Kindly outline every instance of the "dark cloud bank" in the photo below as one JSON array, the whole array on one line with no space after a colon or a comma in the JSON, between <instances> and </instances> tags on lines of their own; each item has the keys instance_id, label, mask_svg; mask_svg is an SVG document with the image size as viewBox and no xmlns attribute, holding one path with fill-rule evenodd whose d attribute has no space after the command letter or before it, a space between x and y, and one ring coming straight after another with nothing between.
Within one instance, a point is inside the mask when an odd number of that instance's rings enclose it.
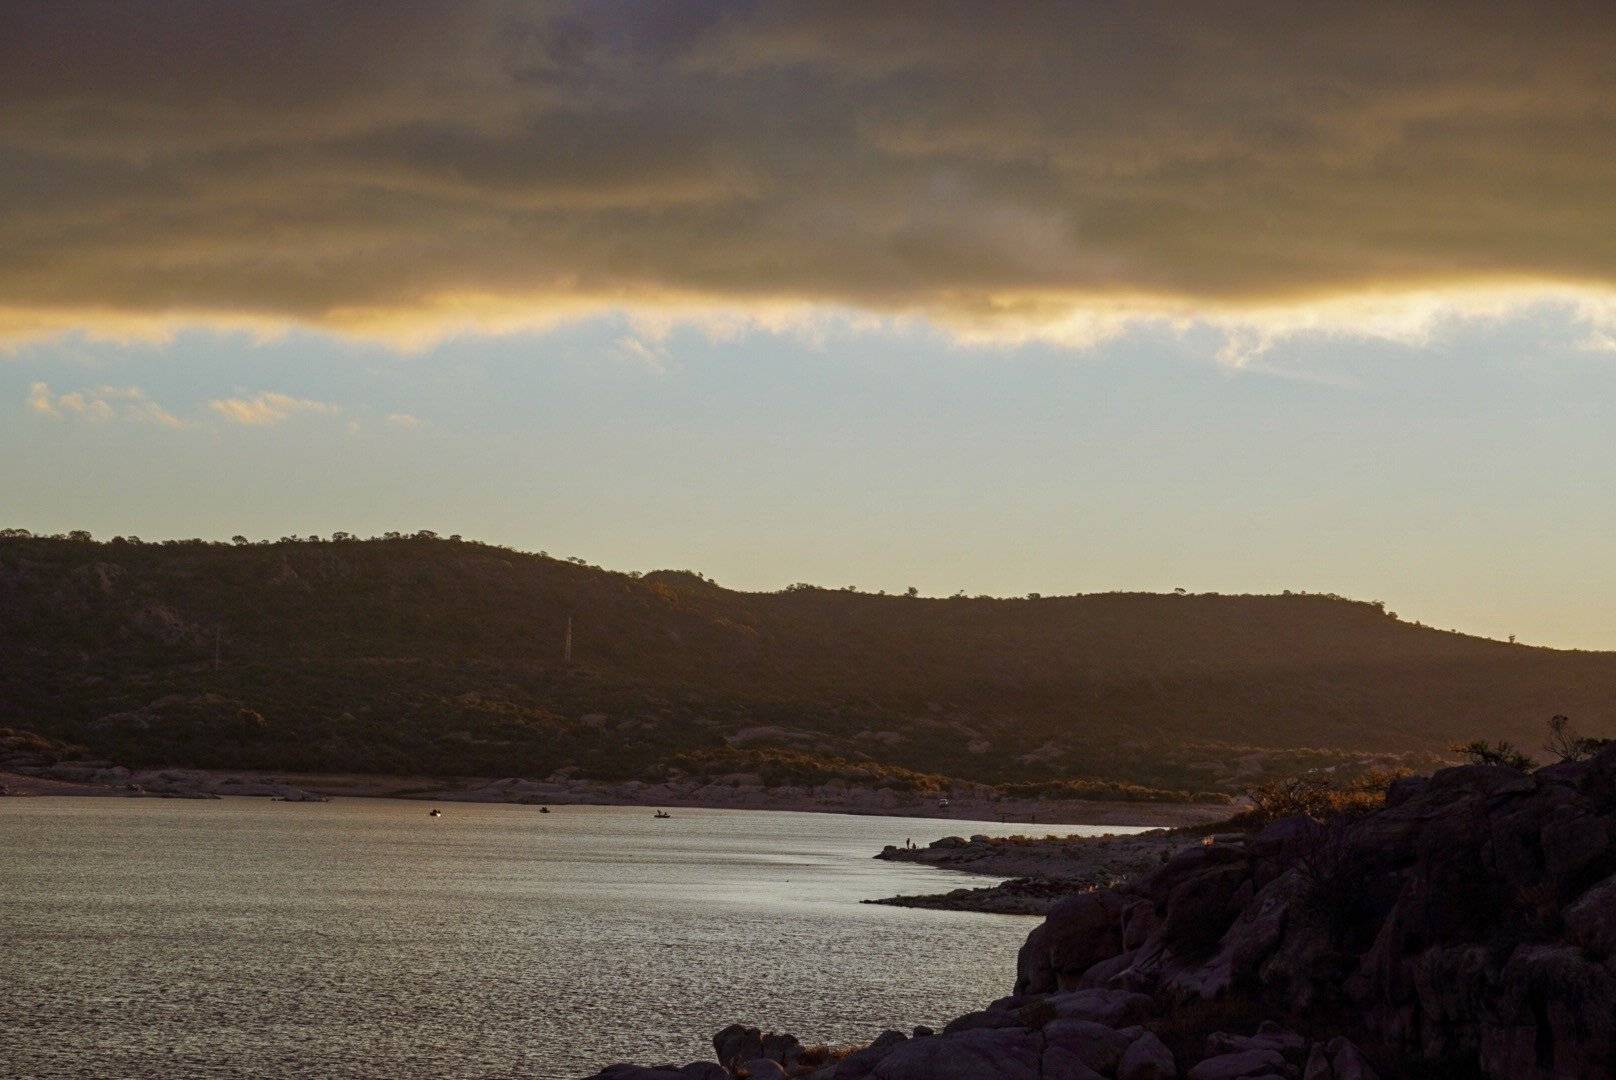
<instances>
[{"instance_id":1,"label":"dark cloud bank","mask_svg":"<svg viewBox=\"0 0 1616 1080\"><path fill-rule=\"evenodd\" d=\"M1477 281L1562 281L1608 288L1616 278L1616 12L1612 5L1094 4L520 4L467 2L9 3L0 21L0 329L169 313L346 324L477 310L561 309L612 302L817 303L973 317L1054 313L1085 303L1265 304L1366 289Z\"/></svg>"}]
</instances>

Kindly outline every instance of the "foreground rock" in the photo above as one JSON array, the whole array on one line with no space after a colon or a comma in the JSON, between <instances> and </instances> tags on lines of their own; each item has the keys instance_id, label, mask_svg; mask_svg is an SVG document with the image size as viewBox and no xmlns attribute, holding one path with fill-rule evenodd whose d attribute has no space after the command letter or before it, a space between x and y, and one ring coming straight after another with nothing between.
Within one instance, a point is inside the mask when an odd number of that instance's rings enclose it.
<instances>
[{"instance_id":1,"label":"foreground rock","mask_svg":"<svg viewBox=\"0 0 1616 1080\"><path fill-rule=\"evenodd\" d=\"M1158 1035L1129 1018L1149 1018L1150 999L1126 991L1090 990L1059 994L1010 997L955 1022L939 1035L919 1028L913 1036L887 1030L865 1047L843 1051L802 1047L794 1037L769 1034L735 1024L713 1037L719 1061L647 1066L620 1064L607 1067L588 1080L780 1080L785 1077L812 1080L1178 1080L1181 1064ZM1207 1042L1207 1049L1188 1070L1189 1080L1262 1080L1279 1077L1311 1080L1378 1080L1355 1045L1341 1036L1316 1043L1270 1023L1249 1037L1216 1032Z\"/></svg>"},{"instance_id":2,"label":"foreground rock","mask_svg":"<svg viewBox=\"0 0 1616 1080\"><path fill-rule=\"evenodd\" d=\"M1616 747L1585 763L1556 765L1530 774L1499 766L1464 766L1393 784L1386 807L1352 824L1285 818L1246 840L1186 849L1147 877L1120 889L1063 901L1029 937L1018 961L1017 993L1042 994L1095 986L1138 990L1179 1009L1205 999L1233 1000L1292 1017L1359 1016L1360 1035L1387 1059L1462 1074L1533 1080L1616 1075ZM1361 1074L1361 1053L1344 1045L1308 1056L1310 1077Z\"/></svg>"},{"instance_id":3,"label":"foreground rock","mask_svg":"<svg viewBox=\"0 0 1616 1080\"><path fill-rule=\"evenodd\" d=\"M1169 1080L1373 1080L1411 1075L1557 1080L1616 1076L1616 751L1613 746L1589 761L1556 765L1530 774L1499 766L1464 766L1392 784L1385 807L1351 822L1285 818L1250 836L1222 836L1181 848L1139 879L1062 899L1028 938L1018 959L1013 995L950 1022L940 1034L885 1032L861 1049L836 1053L744 1027L719 1033L717 1062L638 1073L604 1071L601 1080L670 1080L674 1076L783 1076L831 1080ZM1217 1016L1247 1019L1227 1030L1206 1029ZM765 1047L797 1047L795 1055L763 1053Z\"/></svg>"}]
</instances>

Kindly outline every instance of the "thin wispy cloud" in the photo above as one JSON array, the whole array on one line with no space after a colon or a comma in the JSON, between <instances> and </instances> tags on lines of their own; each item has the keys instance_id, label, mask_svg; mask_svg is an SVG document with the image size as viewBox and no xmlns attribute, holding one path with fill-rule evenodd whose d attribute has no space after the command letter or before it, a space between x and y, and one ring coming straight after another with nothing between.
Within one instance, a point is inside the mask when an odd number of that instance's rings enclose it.
<instances>
[{"instance_id":1,"label":"thin wispy cloud","mask_svg":"<svg viewBox=\"0 0 1616 1080\"><path fill-rule=\"evenodd\" d=\"M1093 344L1135 317L1268 320L1346 299L1490 288L1616 290L1616 156L1608 152L1616 113L1616 7L1568 4L1549 18L1529 5L1473 4L1460 19L1441 5L1256 3L1187 14L1183 4L1082 5L736 4L529 6L490 0L431 0L402 7L310 7L199 1L175 6L8 5L0 13L0 149L28 166L0 174L0 336L16 338L80 327L151 332L193 321L272 328L293 323L408 340L462 331L543 325L612 307L639 313L834 310L926 319L965 339Z\"/></svg>"},{"instance_id":2,"label":"thin wispy cloud","mask_svg":"<svg viewBox=\"0 0 1616 1080\"><path fill-rule=\"evenodd\" d=\"M624 335L615 342L614 349L620 357L634 364L641 365L653 372L661 375L667 371L669 358L664 344L654 340L648 341L634 335Z\"/></svg>"},{"instance_id":3,"label":"thin wispy cloud","mask_svg":"<svg viewBox=\"0 0 1616 1080\"><path fill-rule=\"evenodd\" d=\"M121 421L152 424L172 428L184 427L184 422L147 396L146 391L134 386L106 386L55 393L46 382L37 381L30 384L26 404L33 413L58 419L79 419L91 422Z\"/></svg>"},{"instance_id":4,"label":"thin wispy cloud","mask_svg":"<svg viewBox=\"0 0 1616 1080\"><path fill-rule=\"evenodd\" d=\"M276 391L265 391L249 397L235 397L210 400L207 404L211 410L233 423L251 426L273 426L299 415L334 415L342 411L340 406L332 403L297 397Z\"/></svg>"}]
</instances>

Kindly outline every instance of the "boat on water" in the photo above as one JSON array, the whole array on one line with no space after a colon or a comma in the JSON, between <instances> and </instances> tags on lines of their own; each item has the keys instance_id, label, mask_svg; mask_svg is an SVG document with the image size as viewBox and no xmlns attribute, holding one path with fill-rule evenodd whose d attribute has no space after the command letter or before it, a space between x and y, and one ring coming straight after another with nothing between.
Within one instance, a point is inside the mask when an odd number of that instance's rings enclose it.
<instances>
[{"instance_id":1,"label":"boat on water","mask_svg":"<svg viewBox=\"0 0 1616 1080\"><path fill-rule=\"evenodd\" d=\"M543 814L547 814L551 812L549 806L540 806L539 813Z\"/></svg>"},{"instance_id":2,"label":"boat on water","mask_svg":"<svg viewBox=\"0 0 1616 1080\"><path fill-rule=\"evenodd\" d=\"M434 807L427 812L430 817L436 818L441 816L441 811L440 811Z\"/></svg>"},{"instance_id":3,"label":"boat on water","mask_svg":"<svg viewBox=\"0 0 1616 1080\"><path fill-rule=\"evenodd\" d=\"M669 819L672 815L662 810L657 810L653 816L658 819Z\"/></svg>"}]
</instances>

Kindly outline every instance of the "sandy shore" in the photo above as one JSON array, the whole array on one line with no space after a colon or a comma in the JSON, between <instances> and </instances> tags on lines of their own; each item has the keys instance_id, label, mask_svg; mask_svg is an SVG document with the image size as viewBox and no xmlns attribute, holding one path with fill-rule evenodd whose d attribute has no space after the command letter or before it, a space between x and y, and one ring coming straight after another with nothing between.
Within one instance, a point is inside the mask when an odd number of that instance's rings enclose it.
<instances>
[{"instance_id":1,"label":"sandy shore","mask_svg":"<svg viewBox=\"0 0 1616 1080\"><path fill-rule=\"evenodd\" d=\"M62 763L43 770L0 772L0 785L13 795L71 795L199 797L233 794L290 798L385 797L429 800L561 805L580 804L783 810L1025 823L1053 828L1063 825L1171 826L1202 823L1227 816L1229 809L1225 804L1005 799L966 792L951 796L948 807L939 807L935 797L839 785L784 787L715 783L646 784L638 781L615 783L585 780L534 780L526 778L458 778L381 774L329 774L181 769L129 770L101 764Z\"/></svg>"}]
</instances>

